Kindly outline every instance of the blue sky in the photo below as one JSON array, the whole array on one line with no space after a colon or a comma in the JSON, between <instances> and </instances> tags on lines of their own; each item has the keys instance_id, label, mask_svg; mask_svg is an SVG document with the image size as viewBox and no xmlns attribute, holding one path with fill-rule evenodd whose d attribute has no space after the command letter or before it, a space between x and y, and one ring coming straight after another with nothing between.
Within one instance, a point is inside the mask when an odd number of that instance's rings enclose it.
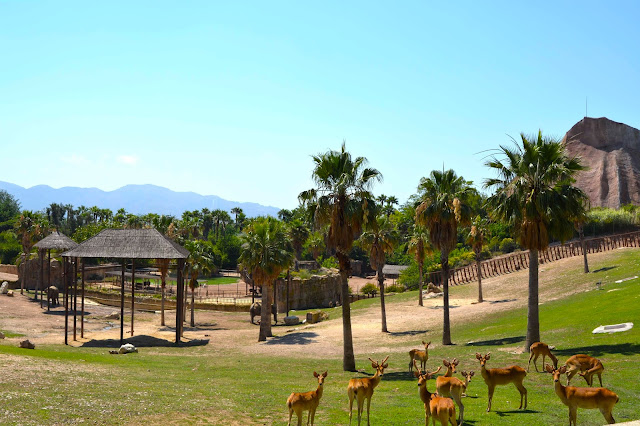
<instances>
[{"instance_id":1,"label":"blue sky","mask_svg":"<svg viewBox=\"0 0 640 426\"><path fill-rule=\"evenodd\" d=\"M35 185L97 187L109 191L130 183L160 185L171 189L289 208L296 207L298 193L313 186L311 155L338 148L344 139L351 154L368 157L370 166L380 169L385 179L373 192L397 196L402 203L415 191L420 178L445 165L479 186L488 175L482 152L510 142L509 136L538 131L560 137L584 116L587 96L589 117L606 117L640 129L640 1L464 2L260 2L0 2L0 179L26 187Z\"/></svg>"}]
</instances>

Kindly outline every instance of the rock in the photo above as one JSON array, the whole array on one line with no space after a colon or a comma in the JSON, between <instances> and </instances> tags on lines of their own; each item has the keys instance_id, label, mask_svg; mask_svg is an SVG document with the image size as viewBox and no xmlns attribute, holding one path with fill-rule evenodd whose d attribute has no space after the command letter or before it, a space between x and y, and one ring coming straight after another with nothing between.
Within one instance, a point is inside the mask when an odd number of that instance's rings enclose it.
<instances>
[{"instance_id":1,"label":"rock","mask_svg":"<svg viewBox=\"0 0 640 426\"><path fill-rule=\"evenodd\" d=\"M0 285L0 294L7 294L8 292L8 283L9 282L5 281Z\"/></svg>"},{"instance_id":2,"label":"rock","mask_svg":"<svg viewBox=\"0 0 640 426\"><path fill-rule=\"evenodd\" d=\"M284 318L285 325L296 325L300 323L300 321L299 317L295 316L288 316Z\"/></svg>"},{"instance_id":3,"label":"rock","mask_svg":"<svg viewBox=\"0 0 640 426\"><path fill-rule=\"evenodd\" d=\"M116 312L114 312L104 317L107 319L112 319L116 320L120 319L120 313Z\"/></svg>"},{"instance_id":4,"label":"rock","mask_svg":"<svg viewBox=\"0 0 640 426\"><path fill-rule=\"evenodd\" d=\"M607 207L616 209L625 204L631 203L636 205L640 204L640 130L605 118L592 118L586 117L574 125L566 134L563 140L567 153L571 157L579 156L583 165L589 169L577 173L575 185L586 193L590 200L591 207Z\"/></svg>"},{"instance_id":5,"label":"rock","mask_svg":"<svg viewBox=\"0 0 640 426\"><path fill-rule=\"evenodd\" d=\"M35 345L28 340L23 340L25 341L21 341L19 345L20 348L31 349L35 349Z\"/></svg>"},{"instance_id":6,"label":"rock","mask_svg":"<svg viewBox=\"0 0 640 426\"><path fill-rule=\"evenodd\" d=\"M0 330L0 340L2 339L6 339L5 338L4 332L3 334Z\"/></svg>"},{"instance_id":7,"label":"rock","mask_svg":"<svg viewBox=\"0 0 640 426\"><path fill-rule=\"evenodd\" d=\"M132 353L136 353L138 352L137 348L133 345L129 343L122 345L119 350L113 350L108 352L111 354L121 354Z\"/></svg>"},{"instance_id":8,"label":"rock","mask_svg":"<svg viewBox=\"0 0 640 426\"><path fill-rule=\"evenodd\" d=\"M328 314L322 311L316 311L314 312L308 312L306 316L306 323L312 324L320 322L329 318Z\"/></svg>"},{"instance_id":9,"label":"rock","mask_svg":"<svg viewBox=\"0 0 640 426\"><path fill-rule=\"evenodd\" d=\"M7 290L9 291L5 294L9 297L13 297L14 295L13 290Z\"/></svg>"}]
</instances>

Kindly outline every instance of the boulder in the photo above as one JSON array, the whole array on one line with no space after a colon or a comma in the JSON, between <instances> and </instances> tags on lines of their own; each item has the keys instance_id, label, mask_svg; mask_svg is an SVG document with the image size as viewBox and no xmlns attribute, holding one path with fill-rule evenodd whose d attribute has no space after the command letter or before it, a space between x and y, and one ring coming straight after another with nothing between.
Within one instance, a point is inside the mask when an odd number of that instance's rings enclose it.
<instances>
[{"instance_id":1,"label":"boulder","mask_svg":"<svg viewBox=\"0 0 640 426\"><path fill-rule=\"evenodd\" d=\"M129 343L122 345L118 351L114 350L108 352L111 354L119 354L136 353L138 352L137 348L133 345Z\"/></svg>"},{"instance_id":2,"label":"boulder","mask_svg":"<svg viewBox=\"0 0 640 426\"><path fill-rule=\"evenodd\" d=\"M296 325L300 323L300 321L299 317L295 316L286 316L284 320L286 325Z\"/></svg>"},{"instance_id":3,"label":"boulder","mask_svg":"<svg viewBox=\"0 0 640 426\"><path fill-rule=\"evenodd\" d=\"M9 282L5 281L0 285L0 294L7 294L8 292L8 283Z\"/></svg>"},{"instance_id":4,"label":"boulder","mask_svg":"<svg viewBox=\"0 0 640 426\"><path fill-rule=\"evenodd\" d=\"M5 338L4 332L3 334L0 330L0 340L2 339L6 339Z\"/></svg>"},{"instance_id":5,"label":"boulder","mask_svg":"<svg viewBox=\"0 0 640 426\"><path fill-rule=\"evenodd\" d=\"M316 311L312 312L308 312L306 316L306 323L311 324L317 323L327 319L330 317L325 312L321 311Z\"/></svg>"},{"instance_id":6,"label":"boulder","mask_svg":"<svg viewBox=\"0 0 640 426\"><path fill-rule=\"evenodd\" d=\"M112 312L112 313L108 315L104 318L109 319L119 320L120 318L120 313L118 312Z\"/></svg>"},{"instance_id":7,"label":"boulder","mask_svg":"<svg viewBox=\"0 0 640 426\"><path fill-rule=\"evenodd\" d=\"M31 349L35 349L35 345L28 340L23 340L25 341L21 341L19 345L20 348Z\"/></svg>"},{"instance_id":8,"label":"boulder","mask_svg":"<svg viewBox=\"0 0 640 426\"><path fill-rule=\"evenodd\" d=\"M13 294L13 290L8 290L6 294L9 297L13 297L14 293Z\"/></svg>"}]
</instances>

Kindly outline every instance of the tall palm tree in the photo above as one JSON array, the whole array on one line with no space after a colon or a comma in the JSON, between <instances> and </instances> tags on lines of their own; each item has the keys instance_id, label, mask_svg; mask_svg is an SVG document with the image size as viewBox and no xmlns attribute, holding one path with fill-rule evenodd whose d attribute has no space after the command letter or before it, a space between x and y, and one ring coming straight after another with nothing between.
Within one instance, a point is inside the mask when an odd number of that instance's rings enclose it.
<instances>
[{"instance_id":1,"label":"tall palm tree","mask_svg":"<svg viewBox=\"0 0 640 426\"><path fill-rule=\"evenodd\" d=\"M492 216L511 225L519 237L520 245L529 249L529 293L526 343L524 350L528 351L531 344L540 340L538 298L538 253L548 247L550 235L564 242L573 235L575 217L579 214L579 207L585 205L586 194L572 185L578 172L585 169L578 158L569 158L561 142L548 137L543 137L539 130L537 137L528 137L521 133L521 144L512 138L515 147L500 146L499 153L494 156L485 164L497 173L498 177L486 179L485 188L495 188L495 193L486 201L492 208Z\"/></svg>"},{"instance_id":2,"label":"tall palm tree","mask_svg":"<svg viewBox=\"0 0 640 426\"><path fill-rule=\"evenodd\" d=\"M37 240L43 236L43 226L46 227L42 218L38 214L28 210L24 210L21 214L14 226L23 250L23 255L22 268L23 270L21 282L21 294L24 294L24 287L26 279L26 264L33 246Z\"/></svg>"},{"instance_id":3,"label":"tall palm tree","mask_svg":"<svg viewBox=\"0 0 640 426\"><path fill-rule=\"evenodd\" d=\"M197 278L202 275L213 270L216 267L214 263L213 249L209 242L199 240L190 240L185 243L185 248L189 250L190 254L187 260L189 276L189 287L191 290L191 312L190 323L191 327L195 326L194 312L195 296L195 290L198 286Z\"/></svg>"},{"instance_id":4,"label":"tall palm tree","mask_svg":"<svg viewBox=\"0 0 640 426\"><path fill-rule=\"evenodd\" d=\"M242 208L238 207L235 207L230 210L230 213L234 214L234 221L239 230L240 229L238 219L240 214L243 214L243 212Z\"/></svg>"},{"instance_id":5,"label":"tall palm tree","mask_svg":"<svg viewBox=\"0 0 640 426\"><path fill-rule=\"evenodd\" d=\"M271 337L271 319L270 286L282 271L290 267L293 261L293 253L284 224L280 221L271 217L262 217L253 221L246 227L242 237L243 242L241 254L239 260L240 266L250 273L254 282L262 288L262 303L260 329L258 341L265 341L267 337Z\"/></svg>"},{"instance_id":6,"label":"tall palm tree","mask_svg":"<svg viewBox=\"0 0 640 426\"><path fill-rule=\"evenodd\" d=\"M363 224L370 220L375 220L374 213L375 200L369 190L373 183L381 180L382 176L378 170L366 167L367 160L363 156L353 159L343 143L340 151L329 151L312 157L315 164L312 177L317 187L300 193L299 201L311 208L317 225L329 225L327 244L335 249L342 281L341 292L343 320L343 370L348 371L355 371L355 359L352 338L348 277L350 269L349 253L355 238L359 233Z\"/></svg>"},{"instance_id":7,"label":"tall palm tree","mask_svg":"<svg viewBox=\"0 0 640 426\"><path fill-rule=\"evenodd\" d=\"M326 248L325 241L325 235L320 231L315 231L310 233L304 245L304 246L311 254L314 260L317 262L320 255L325 252Z\"/></svg>"},{"instance_id":8,"label":"tall palm tree","mask_svg":"<svg viewBox=\"0 0 640 426\"><path fill-rule=\"evenodd\" d=\"M487 224L486 219L480 216L476 216L473 221L466 241L472 248L475 254L478 282L478 303L483 303L482 284L481 257L482 248L484 243L484 239L487 231Z\"/></svg>"},{"instance_id":9,"label":"tall palm tree","mask_svg":"<svg viewBox=\"0 0 640 426\"><path fill-rule=\"evenodd\" d=\"M452 169L442 172L435 170L431 172L429 178L422 178L418 188L421 202L416 209L416 224L424 226L428 229L431 241L435 248L440 250L444 299L443 326L443 345L451 345L451 340L449 316L449 293L448 289L449 265L448 259L450 251L455 247L457 240L457 230L459 225L464 226L470 222L471 210L468 200L473 191L470 181L466 181L462 176L458 177Z\"/></svg>"},{"instance_id":10,"label":"tall palm tree","mask_svg":"<svg viewBox=\"0 0 640 426\"><path fill-rule=\"evenodd\" d=\"M165 327L165 304L166 284L166 280L169 271L170 259L157 259L156 261L161 278L161 325Z\"/></svg>"},{"instance_id":11,"label":"tall palm tree","mask_svg":"<svg viewBox=\"0 0 640 426\"><path fill-rule=\"evenodd\" d=\"M419 306L423 306L423 285L424 281L423 276L423 268L426 254L431 253L431 247L429 243L429 238L427 230L423 226L415 225L407 247L409 253L413 254L418 266L419 274Z\"/></svg>"},{"instance_id":12,"label":"tall palm tree","mask_svg":"<svg viewBox=\"0 0 640 426\"><path fill-rule=\"evenodd\" d=\"M382 332L388 332L386 320L385 294L383 268L386 261L386 256L392 253L399 241L399 236L392 223L387 216L383 214L367 224L359 240L363 248L369 252L369 258L372 267L376 269L378 282L380 291Z\"/></svg>"},{"instance_id":13,"label":"tall palm tree","mask_svg":"<svg viewBox=\"0 0 640 426\"><path fill-rule=\"evenodd\" d=\"M309 235L309 230L301 219L292 219L287 225L291 242L295 251L296 259L300 260L302 252L303 246Z\"/></svg>"}]
</instances>

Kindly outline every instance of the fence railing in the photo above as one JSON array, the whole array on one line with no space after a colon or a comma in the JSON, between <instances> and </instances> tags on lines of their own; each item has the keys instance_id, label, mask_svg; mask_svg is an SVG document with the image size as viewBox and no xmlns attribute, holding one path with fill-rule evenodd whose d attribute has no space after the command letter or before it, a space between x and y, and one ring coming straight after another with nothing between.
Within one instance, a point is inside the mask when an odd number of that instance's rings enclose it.
<instances>
[{"instance_id":1,"label":"fence railing","mask_svg":"<svg viewBox=\"0 0 640 426\"><path fill-rule=\"evenodd\" d=\"M481 262L481 273L483 278L489 278L514 272L523 269L529 269L529 251L527 250L496 257ZM587 254L603 252L623 247L640 247L640 231L601 237L584 239ZM566 258L584 255L580 240L573 240L564 244L552 244L545 250L539 252L539 265ZM477 265L474 263L450 270L449 279L449 284L456 285L478 280ZM426 282L431 282L437 285L442 285L442 274L440 270L426 274Z\"/></svg>"}]
</instances>

